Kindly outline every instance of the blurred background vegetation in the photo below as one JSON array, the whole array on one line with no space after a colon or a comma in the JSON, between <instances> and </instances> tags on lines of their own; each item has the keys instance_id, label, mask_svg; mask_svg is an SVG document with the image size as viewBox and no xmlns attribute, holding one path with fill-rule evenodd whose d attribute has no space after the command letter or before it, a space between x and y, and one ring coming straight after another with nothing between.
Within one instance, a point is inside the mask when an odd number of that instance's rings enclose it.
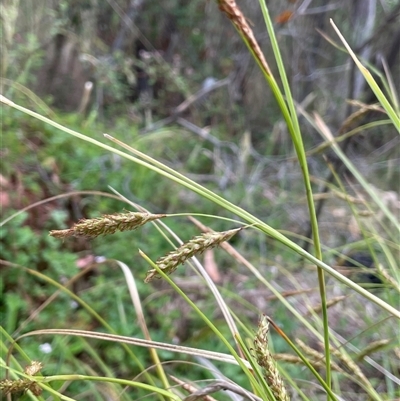
<instances>
[{"instance_id":1,"label":"blurred background vegetation","mask_svg":"<svg viewBox=\"0 0 400 401\"><path fill-rule=\"evenodd\" d=\"M104 131L194 179L299 241L309 234L309 223L301 174L284 120L255 62L228 20L213 1L71 0L3 0L1 8L1 93L8 98L102 142ZM153 339L221 350L221 345L165 283L141 284L147 268L136 252L139 247L155 259L171 247L152 227L95 240L72 239L61 242L47 236L49 230L66 228L81 218L122 211L127 206L111 196L109 186L154 213L202 213L230 216L210 203L172 184L145 168L128 163L116 155L94 148L9 108L2 108L0 203L2 220L35 203L60 194L75 192L28 209L0 228L0 253L3 260L38 271L62 284L102 258L119 259L130 266L137 280ZM380 109L370 109L355 118L354 112L377 100L345 52L331 41L336 39L328 20L333 19L358 55L372 68L377 79L388 77L393 88L400 88L400 2L393 0L287 1L268 4L300 117L315 192L321 192L320 230L327 263L335 264L339 255L367 251L371 241L360 226L369 226L369 203L362 189L331 151L316 148L324 142L307 117L316 111L337 136L366 125L341 143L342 148L395 214L399 214L399 137L391 126L375 123L385 118ZM60 295L33 318L26 321L54 292L55 288L18 268L0 266L1 284L0 317L8 334L46 327L96 329L98 323L66 295ZM314 270L283 247L250 230L231 242L282 292L301 290L304 294L291 301L306 317L308 306L319 302ZM260 312L271 313L290 335L306 338L286 310L239 264L217 249L208 265L231 305L250 327L255 326ZM73 283L72 290L101 313L120 335L141 336L121 272L110 262L97 265ZM101 370L86 343L80 339L47 338L42 341L21 341L30 358L43 361L47 372L60 372ZM346 305L331 310L334 329L361 349L374 338L375 310L353 294L342 303ZM116 377L133 376L141 372L117 344L91 343ZM190 270L180 268L181 285L189 289L201 308L218 321L213 301ZM240 3L266 56L272 52L258 3L247 0ZM357 198L362 224L355 218L353 206L334 192L324 189L331 175L326 162L330 161L347 193ZM199 232L185 218L170 219L168 225L185 240ZM365 368L382 391L389 391L385 376L369 367ZM93 394L94 384L79 384L80 388L69 387L70 394ZM342 285L328 280L331 295L347 294ZM231 228L225 221L202 219L216 230ZM347 399L359 400L356 387L349 381ZM274 344L276 352L287 352L286 345L277 337ZM210 374L199 368L191 378L209 378ZM383 337L392 338L396 330L389 323ZM148 356L147 350L136 351L146 367ZM301 378L300 367L287 366ZM179 363L173 374L186 373ZM104 399L100 394L83 399ZM389 367L398 373L400 364ZM49 341L51 352L42 347ZM383 355L376 359L385 366ZM175 357L166 353L165 361Z\"/></svg>"}]
</instances>

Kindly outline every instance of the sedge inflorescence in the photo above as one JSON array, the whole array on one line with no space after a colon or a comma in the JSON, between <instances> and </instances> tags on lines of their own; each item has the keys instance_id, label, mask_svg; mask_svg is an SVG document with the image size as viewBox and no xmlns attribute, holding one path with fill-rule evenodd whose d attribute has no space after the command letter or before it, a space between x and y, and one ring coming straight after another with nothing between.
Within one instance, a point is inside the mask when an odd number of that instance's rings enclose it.
<instances>
[{"instance_id":1,"label":"sedge inflorescence","mask_svg":"<svg viewBox=\"0 0 400 401\"><path fill-rule=\"evenodd\" d=\"M269 330L269 323L265 315L260 318L257 332L254 341L254 349L257 362L264 370L265 374L264 376L277 401L290 401L289 396L287 392L282 378L279 372L275 361L268 348L268 339L267 335Z\"/></svg>"},{"instance_id":2,"label":"sedge inflorescence","mask_svg":"<svg viewBox=\"0 0 400 401\"><path fill-rule=\"evenodd\" d=\"M64 230L54 230L50 231L49 235L61 239L72 236L78 237L95 238L101 235L107 235L130 230L134 230L142 226L148 222L166 217L166 214L155 214L136 212L128 212L124 213L106 214L98 218L90 219L82 219L71 228Z\"/></svg>"},{"instance_id":3,"label":"sedge inflorescence","mask_svg":"<svg viewBox=\"0 0 400 401\"><path fill-rule=\"evenodd\" d=\"M177 267L195 255L203 253L205 250L214 248L223 242L230 240L233 236L239 232L241 228L220 232L213 232L205 233L200 236L197 236L187 242L183 243L180 247L157 260L156 263L161 270L167 274L170 274L175 271ZM151 281L154 277L160 278L160 276L156 269L153 269L148 271L145 281L147 283Z\"/></svg>"}]
</instances>

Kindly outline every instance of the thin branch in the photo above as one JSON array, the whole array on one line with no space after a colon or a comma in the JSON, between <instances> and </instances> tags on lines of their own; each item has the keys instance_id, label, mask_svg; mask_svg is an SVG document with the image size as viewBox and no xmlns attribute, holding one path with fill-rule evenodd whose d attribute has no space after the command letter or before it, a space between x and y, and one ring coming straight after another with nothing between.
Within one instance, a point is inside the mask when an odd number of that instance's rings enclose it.
<instances>
[{"instance_id":1,"label":"thin branch","mask_svg":"<svg viewBox=\"0 0 400 401\"><path fill-rule=\"evenodd\" d=\"M166 125L178 120L179 116L183 113L192 105L204 98L208 94L213 91L229 84L231 80L230 78L226 78L215 82L209 86L202 88L194 94L190 95L187 99L175 108L171 114L171 116L164 119L156 122L152 124L139 132L142 134L144 134L155 130L161 128Z\"/></svg>"}]
</instances>

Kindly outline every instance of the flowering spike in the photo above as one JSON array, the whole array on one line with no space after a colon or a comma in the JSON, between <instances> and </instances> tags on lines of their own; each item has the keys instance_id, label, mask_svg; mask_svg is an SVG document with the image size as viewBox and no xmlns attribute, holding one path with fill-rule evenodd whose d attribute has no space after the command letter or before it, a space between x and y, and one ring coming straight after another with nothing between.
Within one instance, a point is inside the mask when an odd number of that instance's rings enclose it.
<instances>
[{"instance_id":1,"label":"flowering spike","mask_svg":"<svg viewBox=\"0 0 400 401\"><path fill-rule=\"evenodd\" d=\"M238 232L243 228L239 228L221 232L209 232L195 237L183 244L177 249L158 259L156 263L160 269L164 271L166 274L170 274L175 271L178 266L197 254L202 254L205 250L213 248L224 242L229 240ZM160 278L157 270L153 269L148 271L145 281L147 283L151 281L155 277Z\"/></svg>"},{"instance_id":2,"label":"flowering spike","mask_svg":"<svg viewBox=\"0 0 400 401\"><path fill-rule=\"evenodd\" d=\"M265 378L273 393L277 401L288 401L290 400L280 374L277 368L276 363L271 354L268 348L268 340L267 336L269 329L269 323L265 315L260 318L260 319L257 333L254 340L255 352L257 363L265 370Z\"/></svg>"},{"instance_id":3,"label":"flowering spike","mask_svg":"<svg viewBox=\"0 0 400 401\"><path fill-rule=\"evenodd\" d=\"M119 231L121 232L130 230L134 230L150 221L156 220L167 216L164 214L155 214L135 212L128 212L126 213L118 213L106 215L102 215L101 217L92 219L82 219L71 228L64 230L56 230L50 231L49 235L58 238L64 238L72 236L78 237L95 238L101 235L109 235Z\"/></svg>"}]
</instances>

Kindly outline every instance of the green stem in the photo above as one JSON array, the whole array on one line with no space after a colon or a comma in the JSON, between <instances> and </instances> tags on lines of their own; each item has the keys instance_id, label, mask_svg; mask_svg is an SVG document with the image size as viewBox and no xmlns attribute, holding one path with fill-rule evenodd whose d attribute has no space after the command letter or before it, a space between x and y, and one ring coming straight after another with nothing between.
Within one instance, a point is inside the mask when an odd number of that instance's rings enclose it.
<instances>
[{"instance_id":1,"label":"green stem","mask_svg":"<svg viewBox=\"0 0 400 401\"><path fill-rule=\"evenodd\" d=\"M280 76L284 89L286 98L286 102L282 102L283 97L275 80L270 79L268 82L273 85L272 89L277 99L292 138L302 172L305 188L311 226L312 228L312 234L316 258L322 261L322 254L317 217L313 196L306 155L297 116L296 110L284 66L270 16L265 1L260 0L260 4L263 14L265 23L270 37L274 55L277 63ZM322 314L324 337L324 343L326 363L326 381L329 388L331 388L331 373L330 354L329 331L329 325L327 309L326 292L324 273L322 269L317 265L318 279L322 309Z\"/></svg>"}]
</instances>

